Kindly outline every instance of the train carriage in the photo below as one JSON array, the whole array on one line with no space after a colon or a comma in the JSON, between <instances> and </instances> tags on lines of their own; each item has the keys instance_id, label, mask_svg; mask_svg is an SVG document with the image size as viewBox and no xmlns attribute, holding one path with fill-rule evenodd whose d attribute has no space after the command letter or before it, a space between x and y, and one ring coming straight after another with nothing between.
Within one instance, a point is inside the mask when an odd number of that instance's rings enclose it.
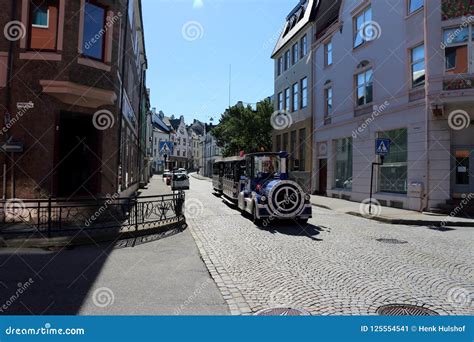
<instances>
[{"instance_id":1,"label":"train carriage","mask_svg":"<svg viewBox=\"0 0 474 342\"><path fill-rule=\"evenodd\" d=\"M213 189L217 194L222 195L223 191L223 183L224 165L223 160L219 159L214 162L213 166L212 183Z\"/></svg>"},{"instance_id":2,"label":"train carriage","mask_svg":"<svg viewBox=\"0 0 474 342\"><path fill-rule=\"evenodd\" d=\"M264 152L249 154L243 158L239 157L227 158L215 163L216 169L221 170L221 176L216 178L216 184L220 181L222 185L222 193L226 199L236 203L241 211L251 214L255 223L259 224L263 219L295 219L304 225L312 215L312 207L310 201L310 197L297 182L290 180L287 168L288 152Z\"/></svg>"}]
</instances>

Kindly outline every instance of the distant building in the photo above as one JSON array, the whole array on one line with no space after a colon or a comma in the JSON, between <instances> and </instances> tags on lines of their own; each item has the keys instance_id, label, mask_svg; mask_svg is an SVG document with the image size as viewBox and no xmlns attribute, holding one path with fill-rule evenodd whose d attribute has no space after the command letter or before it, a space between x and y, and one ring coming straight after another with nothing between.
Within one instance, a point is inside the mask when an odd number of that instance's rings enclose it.
<instances>
[{"instance_id":1,"label":"distant building","mask_svg":"<svg viewBox=\"0 0 474 342\"><path fill-rule=\"evenodd\" d=\"M164 115L161 111L158 115L154 110L153 115L153 119L152 152L153 157L152 166L152 171L154 174L161 173L168 167L165 163L165 154L167 159L169 157L166 153L166 151L163 144L171 142L171 134L172 130L171 127L166 125L163 120L164 119Z\"/></svg>"},{"instance_id":2,"label":"distant building","mask_svg":"<svg viewBox=\"0 0 474 342\"><path fill-rule=\"evenodd\" d=\"M201 139L201 151L202 149L201 167L200 172L203 176L210 177L212 176L213 165L215 160L222 157L222 149L217 145L217 141L212 134L212 129L216 126L211 124L206 124L205 127L204 135Z\"/></svg>"},{"instance_id":3,"label":"distant building","mask_svg":"<svg viewBox=\"0 0 474 342\"><path fill-rule=\"evenodd\" d=\"M174 149L170 161L175 168L188 168L189 146L189 140L190 140L183 115L178 119L171 119L170 122L173 129L173 133L171 135L171 139L174 144Z\"/></svg>"},{"instance_id":4,"label":"distant building","mask_svg":"<svg viewBox=\"0 0 474 342\"><path fill-rule=\"evenodd\" d=\"M205 124L195 119L188 129L188 135L190 138L191 145L190 150L190 156L192 159L190 163L190 169L196 171L202 167L201 163L201 159L202 151L200 143L205 131Z\"/></svg>"}]
</instances>

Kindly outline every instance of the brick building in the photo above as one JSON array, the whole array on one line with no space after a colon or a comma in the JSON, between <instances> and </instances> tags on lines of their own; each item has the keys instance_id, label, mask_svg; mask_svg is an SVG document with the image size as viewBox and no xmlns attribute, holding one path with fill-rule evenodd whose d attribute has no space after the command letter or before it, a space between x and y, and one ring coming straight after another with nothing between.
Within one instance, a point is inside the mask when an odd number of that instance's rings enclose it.
<instances>
[{"instance_id":1,"label":"brick building","mask_svg":"<svg viewBox=\"0 0 474 342\"><path fill-rule=\"evenodd\" d=\"M118 192L125 196L135 192L139 182L139 169L140 121L147 109L143 107L145 83L146 60L140 0L76 0L4 0L0 14L0 26L5 34L0 37L0 152L1 189L4 198L76 197L102 196Z\"/></svg>"}]
</instances>

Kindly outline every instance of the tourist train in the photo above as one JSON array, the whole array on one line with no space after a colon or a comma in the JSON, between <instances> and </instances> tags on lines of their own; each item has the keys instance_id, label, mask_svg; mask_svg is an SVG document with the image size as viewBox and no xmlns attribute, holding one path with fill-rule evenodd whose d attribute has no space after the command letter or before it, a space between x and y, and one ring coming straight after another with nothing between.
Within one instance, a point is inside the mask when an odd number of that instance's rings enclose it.
<instances>
[{"instance_id":1,"label":"tourist train","mask_svg":"<svg viewBox=\"0 0 474 342\"><path fill-rule=\"evenodd\" d=\"M306 193L298 183L289 179L289 173L287 168L288 152L262 152L249 154L243 157L233 157L216 160L213 166L213 175L212 182L214 191L229 201L237 205L240 211L251 214L255 223L260 224L263 220L284 219L295 219L301 224L305 224L312 215L312 207L310 201L310 195Z\"/></svg>"}]
</instances>

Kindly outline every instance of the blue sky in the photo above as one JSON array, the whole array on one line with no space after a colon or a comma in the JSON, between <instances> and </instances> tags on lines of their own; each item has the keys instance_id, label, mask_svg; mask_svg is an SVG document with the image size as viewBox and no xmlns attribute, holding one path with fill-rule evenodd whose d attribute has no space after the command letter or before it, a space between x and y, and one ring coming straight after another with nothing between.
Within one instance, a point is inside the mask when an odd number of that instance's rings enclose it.
<instances>
[{"instance_id":1,"label":"blue sky","mask_svg":"<svg viewBox=\"0 0 474 342\"><path fill-rule=\"evenodd\" d=\"M241 100L252 104L273 94L273 63L270 57L286 16L297 3L297 0L142 0L145 29L146 45L149 68L147 75L147 85L151 90L152 107L162 110L168 115L184 115L187 122L195 118L207 122L213 116L216 122L222 112L227 108L229 101L229 65L232 64L232 105Z\"/></svg>"}]
</instances>

